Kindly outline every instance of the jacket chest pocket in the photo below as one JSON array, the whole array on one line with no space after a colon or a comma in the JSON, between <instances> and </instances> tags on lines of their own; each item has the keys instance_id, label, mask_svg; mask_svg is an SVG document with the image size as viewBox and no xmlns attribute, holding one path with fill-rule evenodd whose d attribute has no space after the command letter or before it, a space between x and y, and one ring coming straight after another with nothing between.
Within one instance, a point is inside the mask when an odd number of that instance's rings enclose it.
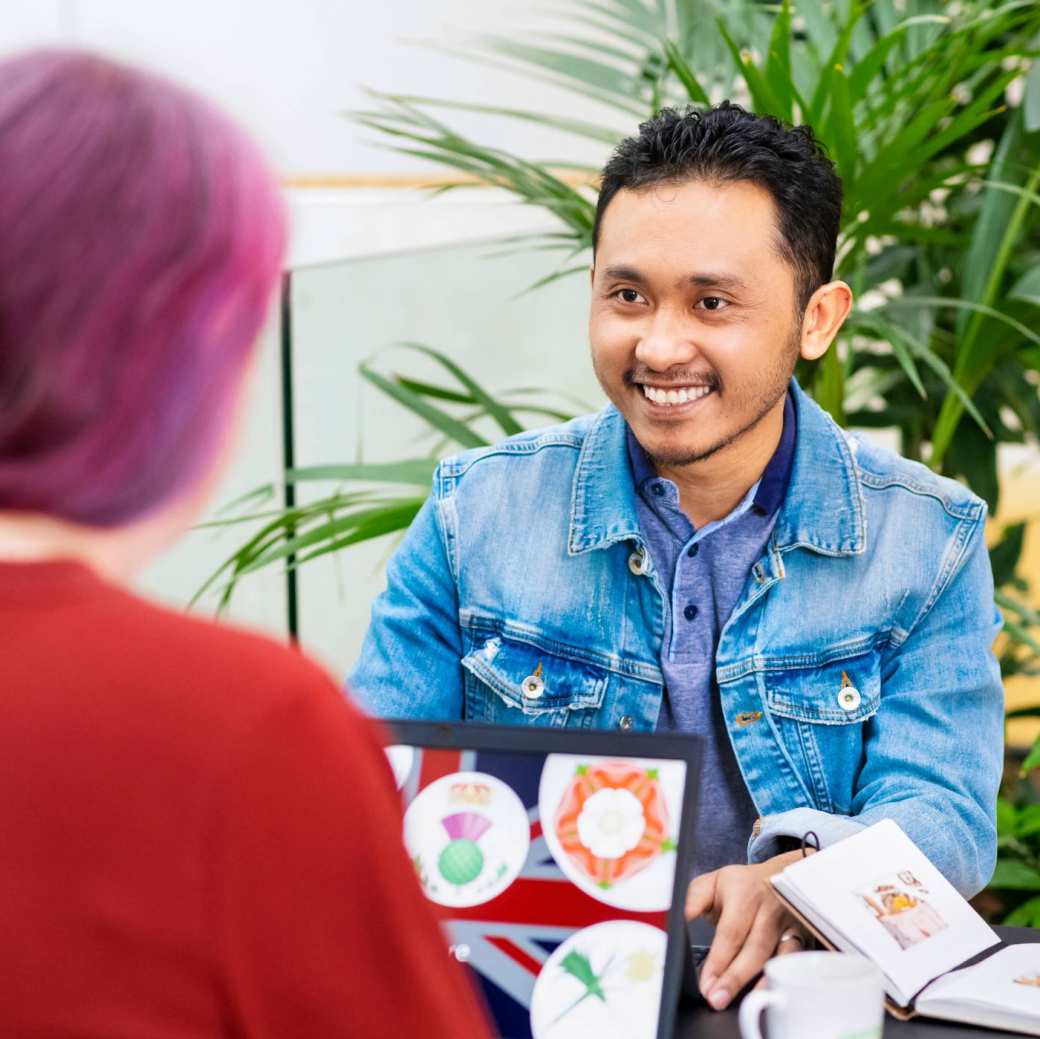
<instances>
[{"instance_id":1,"label":"jacket chest pocket","mask_svg":"<svg viewBox=\"0 0 1040 1039\"><path fill-rule=\"evenodd\" d=\"M764 673L765 701L787 753L799 768L819 810L848 814L864 756L863 747L866 727L881 705L880 657L874 650L854 657L842 658L811 667L768 670Z\"/></svg>"},{"instance_id":2,"label":"jacket chest pocket","mask_svg":"<svg viewBox=\"0 0 1040 1039\"><path fill-rule=\"evenodd\" d=\"M612 673L569 654L567 648L554 644L551 649L530 642L511 639L504 633L477 638L473 649L461 660L464 671L464 710L466 719L491 723L551 726L591 726L603 701Z\"/></svg>"}]
</instances>

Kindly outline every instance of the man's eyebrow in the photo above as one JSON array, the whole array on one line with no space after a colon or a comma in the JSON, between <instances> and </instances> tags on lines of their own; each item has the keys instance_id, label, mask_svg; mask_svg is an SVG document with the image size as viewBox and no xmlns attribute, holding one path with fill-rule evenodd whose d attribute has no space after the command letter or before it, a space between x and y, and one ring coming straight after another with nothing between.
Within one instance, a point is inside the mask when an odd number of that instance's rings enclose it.
<instances>
[{"instance_id":1,"label":"man's eyebrow","mask_svg":"<svg viewBox=\"0 0 1040 1039\"><path fill-rule=\"evenodd\" d=\"M687 283L697 286L737 290L744 290L748 288L748 283L737 275L718 272L693 273L686 279Z\"/></svg>"},{"instance_id":2,"label":"man's eyebrow","mask_svg":"<svg viewBox=\"0 0 1040 1039\"><path fill-rule=\"evenodd\" d=\"M748 283L738 275L719 272L697 272L680 279L678 284L686 284L702 287L736 290L748 290ZM646 284L646 278L637 268L624 264L604 267L604 274L607 279L633 282L639 284Z\"/></svg>"},{"instance_id":3,"label":"man's eyebrow","mask_svg":"<svg viewBox=\"0 0 1040 1039\"><path fill-rule=\"evenodd\" d=\"M636 268L625 265L615 265L604 268L604 274L608 279L628 281L639 283L645 283L645 278Z\"/></svg>"}]
</instances>

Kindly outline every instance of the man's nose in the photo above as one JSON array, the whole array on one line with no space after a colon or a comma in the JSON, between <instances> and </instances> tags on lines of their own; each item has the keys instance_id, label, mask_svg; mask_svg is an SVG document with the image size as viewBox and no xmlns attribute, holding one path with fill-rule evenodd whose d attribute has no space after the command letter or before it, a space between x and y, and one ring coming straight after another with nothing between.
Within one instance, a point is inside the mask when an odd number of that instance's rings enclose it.
<instances>
[{"instance_id":1,"label":"man's nose","mask_svg":"<svg viewBox=\"0 0 1040 1039\"><path fill-rule=\"evenodd\" d=\"M635 354L638 361L655 371L665 371L673 367L688 364L699 354L687 322L669 308L662 308L653 315L651 322L637 343Z\"/></svg>"}]
</instances>

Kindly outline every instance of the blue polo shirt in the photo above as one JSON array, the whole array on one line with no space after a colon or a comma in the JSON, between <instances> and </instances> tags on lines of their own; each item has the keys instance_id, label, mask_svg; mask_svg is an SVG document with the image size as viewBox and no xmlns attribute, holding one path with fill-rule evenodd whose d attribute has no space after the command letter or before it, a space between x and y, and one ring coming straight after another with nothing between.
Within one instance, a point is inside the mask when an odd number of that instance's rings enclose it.
<instances>
[{"instance_id":1,"label":"blue polo shirt","mask_svg":"<svg viewBox=\"0 0 1040 1039\"><path fill-rule=\"evenodd\" d=\"M715 671L715 654L720 635L746 583L751 569L763 554L789 483L796 436L795 414L790 392L785 401L781 439L761 478L727 516L696 529L681 509L677 485L659 476L630 429L627 438L640 527L666 599L664 637L661 660L666 691L657 728L701 735L704 751L695 827L694 876L732 863L745 863L750 830L757 815L737 763L723 718Z\"/></svg>"}]
</instances>

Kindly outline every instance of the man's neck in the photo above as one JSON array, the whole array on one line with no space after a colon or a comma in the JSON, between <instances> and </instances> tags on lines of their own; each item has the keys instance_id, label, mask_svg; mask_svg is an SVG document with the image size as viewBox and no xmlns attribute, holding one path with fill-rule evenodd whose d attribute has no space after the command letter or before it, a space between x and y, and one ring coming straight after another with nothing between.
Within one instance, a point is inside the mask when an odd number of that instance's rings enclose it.
<instances>
[{"instance_id":1,"label":"man's neck","mask_svg":"<svg viewBox=\"0 0 1040 1039\"><path fill-rule=\"evenodd\" d=\"M674 482L678 488L681 508L696 529L726 517L742 500L754 484L760 479L777 449L783 432L785 398L781 398L777 405L754 426L733 442L702 461L685 466L670 467L653 462L654 467L659 475Z\"/></svg>"}]
</instances>

